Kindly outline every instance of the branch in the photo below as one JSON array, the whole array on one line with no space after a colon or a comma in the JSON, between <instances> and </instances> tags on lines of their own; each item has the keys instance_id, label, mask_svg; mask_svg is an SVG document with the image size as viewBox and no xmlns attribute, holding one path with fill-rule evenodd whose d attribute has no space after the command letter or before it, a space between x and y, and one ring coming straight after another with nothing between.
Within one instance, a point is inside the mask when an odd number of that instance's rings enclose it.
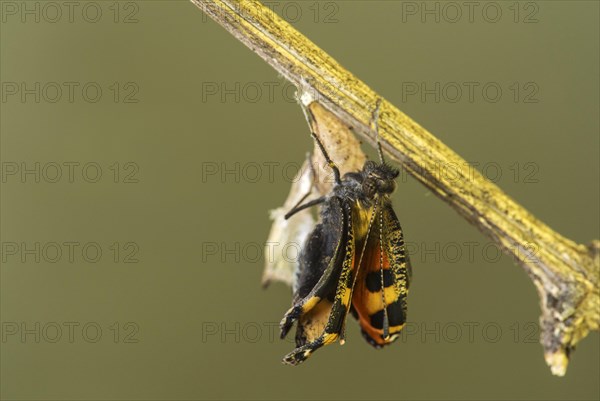
<instances>
[{"instance_id":1,"label":"branch","mask_svg":"<svg viewBox=\"0 0 600 401\"><path fill-rule=\"evenodd\" d=\"M578 244L560 235L536 218L426 130L376 93L272 11L257 1L247 0L190 0L278 71L284 77L298 87L301 93L307 93L335 117L373 144L374 138L368 123L378 99L381 99L379 131L383 148L412 175L515 259L531 277L539 293L542 313L540 321L545 358L553 373L561 376L565 374L569 355L576 343L585 337L590 330L598 330L600 323L600 241L595 240L588 246ZM438 173L440 166L451 166L455 174L451 177Z\"/></svg>"}]
</instances>

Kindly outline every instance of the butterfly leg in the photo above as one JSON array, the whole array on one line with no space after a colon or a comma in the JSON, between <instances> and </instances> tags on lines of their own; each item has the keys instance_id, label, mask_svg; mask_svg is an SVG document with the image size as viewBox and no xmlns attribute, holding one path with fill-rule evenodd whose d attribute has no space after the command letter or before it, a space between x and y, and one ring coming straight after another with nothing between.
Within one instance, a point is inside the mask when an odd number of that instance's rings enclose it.
<instances>
[{"instance_id":1,"label":"butterfly leg","mask_svg":"<svg viewBox=\"0 0 600 401\"><path fill-rule=\"evenodd\" d=\"M284 216L286 220L298 212L305 209L322 203L326 201L326 197L324 196L313 200L301 205L297 205ZM301 202L305 199L308 194L302 198L300 202Z\"/></svg>"},{"instance_id":2,"label":"butterfly leg","mask_svg":"<svg viewBox=\"0 0 600 401\"><path fill-rule=\"evenodd\" d=\"M340 334L334 333L327 333L322 336L318 338L314 341L306 344L294 350L286 355L283 359L283 363L295 366L303 362L316 350L320 348L325 345L335 342L338 338Z\"/></svg>"},{"instance_id":3,"label":"butterfly leg","mask_svg":"<svg viewBox=\"0 0 600 401\"><path fill-rule=\"evenodd\" d=\"M321 301L321 297L311 294L300 303L295 305L286 312L283 319L281 320L280 325L281 332L280 336L282 339L286 337L294 322L303 314L308 312L314 307Z\"/></svg>"},{"instance_id":4,"label":"butterfly leg","mask_svg":"<svg viewBox=\"0 0 600 401\"><path fill-rule=\"evenodd\" d=\"M328 165L333 171L336 184L341 184L341 177L340 170L330 157L320 139L315 132L314 129L317 125L316 120L309 108L302 104L302 109L311 132L311 135L317 144L324 158Z\"/></svg>"}]
</instances>

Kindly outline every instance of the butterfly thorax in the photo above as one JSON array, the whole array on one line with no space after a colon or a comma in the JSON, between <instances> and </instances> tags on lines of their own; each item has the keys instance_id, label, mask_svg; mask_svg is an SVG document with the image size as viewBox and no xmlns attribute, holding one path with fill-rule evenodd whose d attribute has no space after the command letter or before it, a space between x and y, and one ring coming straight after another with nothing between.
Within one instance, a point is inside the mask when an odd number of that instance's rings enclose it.
<instances>
[{"instance_id":1,"label":"butterfly thorax","mask_svg":"<svg viewBox=\"0 0 600 401\"><path fill-rule=\"evenodd\" d=\"M388 199L390 194L395 190L396 186L395 179L399 174L398 170L384 163L379 164L373 161L367 161L361 171L346 173L343 178L341 184L336 185L332 191L332 195L346 200L358 202L365 207L370 207L380 198Z\"/></svg>"}]
</instances>

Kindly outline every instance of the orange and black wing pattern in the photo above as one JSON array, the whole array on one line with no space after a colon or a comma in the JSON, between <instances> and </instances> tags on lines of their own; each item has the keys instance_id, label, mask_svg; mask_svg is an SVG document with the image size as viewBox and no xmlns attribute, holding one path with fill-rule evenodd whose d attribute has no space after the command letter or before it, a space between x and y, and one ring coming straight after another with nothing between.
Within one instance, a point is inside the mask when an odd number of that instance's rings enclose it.
<instances>
[{"instance_id":1,"label":"orange and black wing pattern","mask_svg":"<svg viewBox=\"0 0 600 401\"><path fill-rule=\"evenodd\" d=\"M296 365L304 361L318 348L336 341L344 342L345 324L348 312L352 312L359 322L363 335L372 346L379 347L394 342L406 321L406 299L409 285L410 265L405 250L401 228L388 199L383 198L370 207L363 207L360 202L352 202L333 197L324 205L323 220L310 235L302 255L293 304L280 323L282 339L286 336L293 324L297 321L296 348L284 357L283 363Z\"/></svg>"},{"instance_id":2,"label":"orange and black wing pattern","mask_svg":"<svg viewBox=\"0 0 600 401\"><path fill-rule=\"evenodd\" d=\"M352 298L353 315L357 318L364 338L372 345L378 348L391 343L396 339L406 322L408 289L410 281L411 270L410 263L405 247L402 230L398 220L389 202L382 199L373 210L372 223L367 235L364 252L360 258L360 264Z\"/></svg>"}]
</instances>

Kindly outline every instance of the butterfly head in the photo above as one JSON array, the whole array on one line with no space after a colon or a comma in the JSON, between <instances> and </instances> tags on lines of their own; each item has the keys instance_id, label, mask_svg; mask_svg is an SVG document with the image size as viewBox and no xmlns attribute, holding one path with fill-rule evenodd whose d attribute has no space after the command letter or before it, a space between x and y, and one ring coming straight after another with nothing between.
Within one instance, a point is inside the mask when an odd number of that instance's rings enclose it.
<instances>
[{"instance_id":1,"label":"butterfly head","mask_svg":"<svg viewBox=\"0 0 600 401\"><path fill-rule=\"evenodd\" d=\"M395 180L399 174L399 170L384 163L377 163L373 161L367 161L365 164L361 173L363 178L362 187L365 195L369 198L373 198L377 195L385 195L390 194L395 190L396 186Z\"/></svg>"}]
</instances>

